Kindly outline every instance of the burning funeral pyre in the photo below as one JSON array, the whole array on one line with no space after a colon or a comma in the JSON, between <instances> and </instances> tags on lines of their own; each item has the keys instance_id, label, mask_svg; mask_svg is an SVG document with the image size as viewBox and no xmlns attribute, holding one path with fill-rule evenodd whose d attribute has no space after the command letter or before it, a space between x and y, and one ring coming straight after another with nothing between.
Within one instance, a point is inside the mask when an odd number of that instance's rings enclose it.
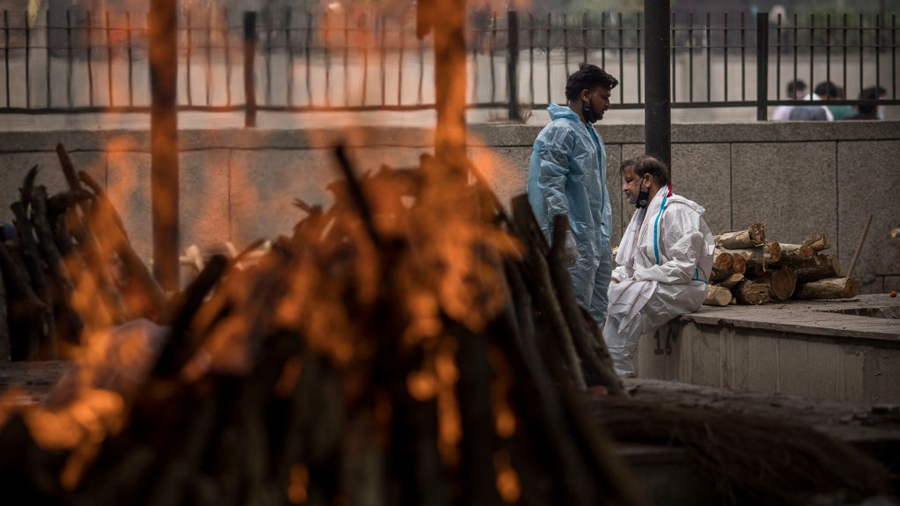
<instances>
[{"instance_id":1,"label":"burning funeral pyre","mask_svg":"<svg viewBox=\"0 0 900 506\"><path fill-rule=\"evenodd\" d=\"M329 209L297 202L305 217L252 263L214 255L186 290L168 302L142 266L127 260L133 253L114 208L87 176L75 174L63 147L58 149L69 189L47 199L32 170L23 186L16 226L18 239L7 242L2 265L7 294L9 339L16 358L76 357L77 364L46 399L37 406L15 406L11 390L0 416L0 497L28 504L372 504L644 504L643 493L601 432L604 425L617 440L682 446L717 487L724 502L804 503L817 494L835 492L858 499L889 491L886 472L878 463L823 435L793 424L705 410L689 410L630 401L614 373L597 326L574 302L564 259L565 218L557 218L553 245L546 244L524 196L514 199L508 215L471 164L461 171L427 154L415 169L388 168L358 178L342 148L334 154L344 177L330 186L336 198ZM35 264L46 277L44 293L21 258L36 248ZM593 391L593 414L583 408L583 390ZM39 229L33 245L27 247L29 223Z\"/></svg>"}]
</instances>

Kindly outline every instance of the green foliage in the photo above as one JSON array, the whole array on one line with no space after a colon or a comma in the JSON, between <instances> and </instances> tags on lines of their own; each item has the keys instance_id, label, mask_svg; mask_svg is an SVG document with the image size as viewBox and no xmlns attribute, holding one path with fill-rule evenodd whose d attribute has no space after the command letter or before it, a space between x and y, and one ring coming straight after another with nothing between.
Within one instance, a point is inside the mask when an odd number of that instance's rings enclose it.
<instances>
[{"instance_id":1,"label":"green foliage","mask_svg":"<svg viewBox=\"0 0 900 506\"><path fill-rule=\"evenodd\" d=\"M857 14L864 13L879 13L881 8L881 0L797 0L792 10L799 15L808 17L810 14L823 15L830 13L833 17L845 13ZM893 2L887 2L888 14L892 13L897 13L897 5Z\"/></svg>"},{"instance_id":2,"label":"green foliage","mask_svg":"<svg viewBox=\"0 0 900 506\"><path fill-rule=\"evenodd\" d=\"M644 4L643 0L571 0L566 7L566 10L570 12L587 12L593 14L597 14L610 11L623 12L643 12Z\"/></svg>"}]
</instances>

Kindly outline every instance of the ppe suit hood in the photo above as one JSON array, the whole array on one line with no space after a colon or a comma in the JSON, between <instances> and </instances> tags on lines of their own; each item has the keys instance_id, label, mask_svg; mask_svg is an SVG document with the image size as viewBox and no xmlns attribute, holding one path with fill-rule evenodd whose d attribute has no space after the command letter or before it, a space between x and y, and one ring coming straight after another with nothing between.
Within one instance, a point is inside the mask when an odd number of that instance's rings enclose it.
<instances>
[{"instance_id":1,"label":"ppe suit hood","mask_svg":"<svg viewBox=\"0 0 900 506\"><path fill-rule=\"evenodd\" d=\"M581 122L580 118L573 110L566 106L561 106L552 102L548 107L548 111L550 115L551 121L564 118L571 119L576 121Z\"/></svg>"},{"instance_id":2,"label":"ppe suit hood","mask_svg":"<svg viewBox=\"0 0 900 506\"><path fill-rule=\"evenodd\" d=\"M674 204L679 204L687 206L693 211L700 215L705 214L706 208L694 202L679 195L672 194L667 200L667 205Z\"/></svg>"}]
</instances>

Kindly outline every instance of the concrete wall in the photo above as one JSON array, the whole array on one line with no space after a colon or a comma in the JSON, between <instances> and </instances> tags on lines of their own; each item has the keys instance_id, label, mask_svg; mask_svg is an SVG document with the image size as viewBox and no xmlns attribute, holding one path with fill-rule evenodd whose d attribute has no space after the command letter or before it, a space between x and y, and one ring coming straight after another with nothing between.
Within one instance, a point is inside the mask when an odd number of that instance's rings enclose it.
<instances>
[{"instance_id":1,"label":"concrete wall","mask_svg":"<svg viewBox=\"0 0 900 506\"><path fill-rule=\"evenodd\" d=\"M900 227L900 122L839 122L821 123L677 124L673 126L673 179L676 191L706 206L707 222L715 233L743 227L754 221L766 221L770 239L793 243L822 230L828 233L843 265L848 266L869 212L874 217L855 272L862 280L864 293L900 289L900 241L889 238L890 229ZM249 129L188 131L181 132L181 245L211 246L229 239L239 247L253 240L287 234L303 213L291 205L294 198L328 206L332 199L324 185L338 175L327 146L341 139L349 143L351 156L362 170L375 170L383 163L393 166L416 166L420 154L431 151L432 135L428 129L366 127L353 130L295 130L261 131ZM8 208L26 171L35 163L43 168L39 180L53 192L64 187L55 152L56 142L65 143L78 169L87 170L106 185L126 223L138 252L148 258L151 248L149 133L134 131L0 133L0 161L4 182L0 187L0 219L11 219ZM505 204L514 195L524 191L531 145L540 127L509 125L480 125L472 128L472 156ZM616 169L622 160L643 153L643 127L639 125L600 125L612 167L608 179L614 206L614 242L618 240L633 211L620 198L621 177Z\"/></svg>"},{"instance_id":2,"label":"concrete wall","mask_svg":"<svg viewBox=\"0 0 900 506\"><path fill-rule=\"evenodd\" d=\"M679 381L692 384L740 390L751 390L869 405L900 402L900 347L894 342L848 338L833 338L794 333L697 324L693 322L682 325L666 325L655 334L644 335L639 342L635 360L637 374L643 378ZM659 347L654 335L659 335Z\"/></svg>"}]
</instances>

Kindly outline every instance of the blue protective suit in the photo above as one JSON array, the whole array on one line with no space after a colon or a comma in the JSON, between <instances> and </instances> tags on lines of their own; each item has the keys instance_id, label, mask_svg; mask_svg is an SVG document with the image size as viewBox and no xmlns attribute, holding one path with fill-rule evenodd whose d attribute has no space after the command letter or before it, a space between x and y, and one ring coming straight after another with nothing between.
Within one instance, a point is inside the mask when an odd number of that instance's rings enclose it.
<instances>
[{"instance_id":1,"label":"blue protective suit","mask_svg":"<svg viewBox=\"0 0 900 506\"><path fill-rule=\"evenodd\" d=\"M606 317L608 302L607 294L613 263L610 241L612 219L609 193L606 186L607 158L603 141L592 125L584 125L576 113L567 107L551 104L548 109L552 120L535 139L529 167L528 199L543 233L550 240L552 236L552 220L555 215L567 215L577 250L575 265L569 267L576 299L602 327Z\"/></svg>"}]
</instances>

